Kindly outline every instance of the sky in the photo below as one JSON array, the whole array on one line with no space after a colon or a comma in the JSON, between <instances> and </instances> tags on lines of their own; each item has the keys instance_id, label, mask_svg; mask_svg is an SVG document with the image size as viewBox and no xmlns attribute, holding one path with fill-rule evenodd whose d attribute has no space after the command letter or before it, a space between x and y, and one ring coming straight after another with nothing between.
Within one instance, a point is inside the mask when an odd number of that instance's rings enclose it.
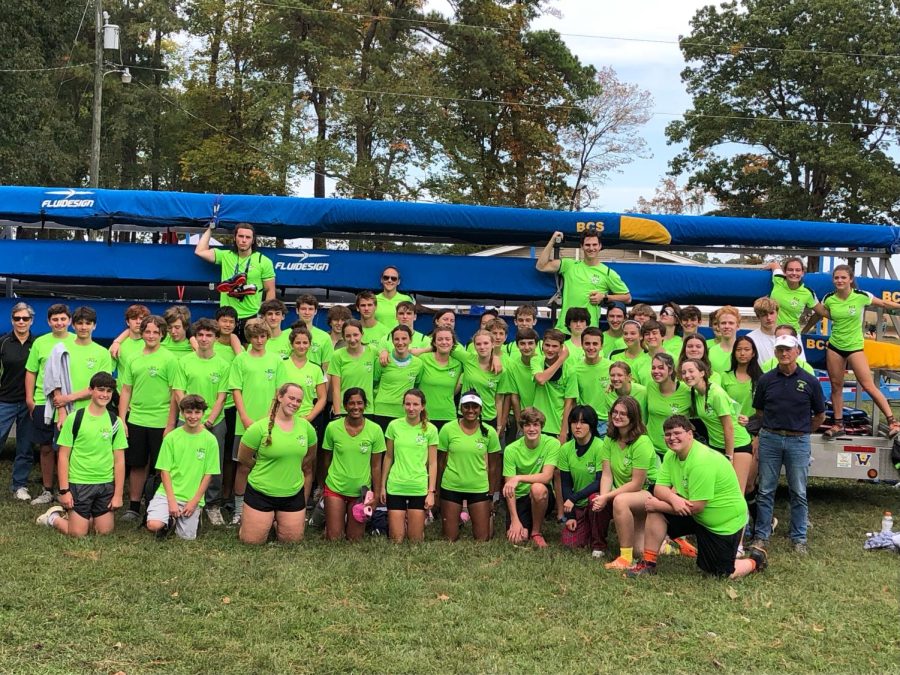
<instances>
[{"instance_id":1,"label":"sky","mask_svg":"<svg viewBox=\"0 0 900 675\"><path fill-rule=\"evenodd\" d=\"M664 132L665 126L690 107L690 99L681 83L680 74L685 65L677 45L679 37L690 33L690 20L699 8L714 3L698 0L557 0L546 4L562 17L547 13L532 25L537 29L553 29L560 33L572 52L583 63L597 67L608 66L613 68L621 81L637 85L651 93L654 115L642 132L652 154L650 159L638 159L623 168L621 173L613 174L599 192L599 202L595 206L602 211L621 211L633 207L640 196L649 198L667 169L668 161L678 153L678 146L667 146ZM449 16L453 14L446 0L429 0L428 7ZM609 38L627 38L660 42L643 42Z\"/></svg>"}]
</instances>

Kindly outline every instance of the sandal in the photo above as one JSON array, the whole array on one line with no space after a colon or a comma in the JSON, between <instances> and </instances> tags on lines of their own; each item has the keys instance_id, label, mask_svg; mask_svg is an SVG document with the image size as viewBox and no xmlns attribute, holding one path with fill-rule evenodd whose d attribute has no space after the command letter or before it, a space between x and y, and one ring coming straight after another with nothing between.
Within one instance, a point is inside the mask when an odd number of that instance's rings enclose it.
<instances>
[{"instance_id":1,"label":"sandal","mask_svg":"<svg viewBox=\"0 0 900 675\"><path fill-rule=\"evenodd\" d=\"M531 539L533 544L538 548L543 549L547 548L548 546L543 536L539 533L531 534Z\"/></svg>"},{"instance_id":2,"label":"sandal","mask_svg":"<svg viewBox=\"0 0 900 675\"><path fill-rule=\"evenodd\" d=\"M833 425L822 434L822 438L825 440L834 440L838 436L845 432L845 427L842 419L835 419Z\"/></svg>"}]
</instances>

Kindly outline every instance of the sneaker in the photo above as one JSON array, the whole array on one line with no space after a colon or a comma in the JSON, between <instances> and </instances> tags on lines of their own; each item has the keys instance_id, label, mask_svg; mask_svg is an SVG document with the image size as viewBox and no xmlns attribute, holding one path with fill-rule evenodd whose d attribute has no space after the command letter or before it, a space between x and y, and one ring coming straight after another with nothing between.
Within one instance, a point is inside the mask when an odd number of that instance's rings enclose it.
<instances>
[{"instance_id":1,"label":"sneaker","mask_svg":"<svg viewBox=\"0 0 900 675\"><path fill-rule=\"evenodd\" d=\"M37 517L36 522L40 525L50 527L50 516L54 513L60 514L60 517L65 517L65 510L59 504L51 507L44 513Z\"/></svg>"},{"instance_id":2,"label":"sneaker","mask_svg":"<svg viewBox=\"0 0 900 675\"><path fill-rule=\"evenodd\" d=\"M641 560L627 569L625 571L625 576L629 578L644 576L654 575L657 573L656 564Z\"/></svg>"},{"instance_id":3,"label":"sneaker","mask_svg":"<svg viewBox=\"0 0 900 675\"><path fill-rule=\"evenodd\" d=\"M548 546L542 534L536 533L531 535L531 541L537 548L542 549L546 549Z\"/></svg>"},{"instance_id":4,"label":"sneaker","mask_svg":"<svg viewBox=\"0 0 900 675\"><path fill-rule=\"evenodd\" d=\"M137 522L141 520L141 514L138 512L131 509L128 509L123 515L121 519L124 522Z\"/></svg>"},{"instance_id":5,"label":"sneaker","mask_svg":"<svg viewBox=\"0 0 900 675\"><path fill-rule=\"evenodd\" d=\"M614 570L621 570L619 571L627 570L633 566L633 563L628 561L624 557L619 556L613 561L605 565L605 569Z\"/></svg>"},{"instance_id":6,"label":"sneaker","mask_svg":"<svg viewBox=\"0 0 900 675\"><path fill-rule=\"evenodd\" d=\"M229 293L236 288L242 286L246 281L246 275L242 273L237 273L230 278L221 282L215 286L215 290L220 293Z\"/></svg>"},{"instance_id":7,"label":"sneaker","mask_svg":"<svg viewBox=\"0 0 900 675\"><path fill-rule=\"evenodd\" d=\"M794 553L805 557L808 553L808 547L806 542L801 542L793 542L792 547Z\"/></svg>"},{"instance_id":8,"label":"sneaker","mask_svg":"<svg viewBox=\"0 0 900 675\"><path fill-rule=\"evenodd\" d=\"M25 487L20 487L15 491L14 496L15 499L21 501L28 501L30 502L32 498L27 488Z\"/></svg>"},{"instance_id":9,"label":"sneaker","mask_svg":"<svg viewBox=\"0 0 900 675\"><path fill-rule=\"evenodd\" d=\"M38 496L31 500L30 505L42 505L51 503L54 499L52 492L47 490L43 490Z\"/></svg>"},{"instance_id":10,"label":"sneaker","mask_svg":"<svg viewBox=\"0 0 900 675\"><path fill-rule=\"evenodd\" d=\"M255 295L258 291L256 284L248 284L237 286L227 293L229 297L240 298Z\"/></svg>"},{"instance_id":11,"label":"sneaker","mask_svg":"<svg viewBox=\"0 0 900 675\"><path fill-rule=\"evenodd\" d=\"M752 546L748 549L749 553L748 557L756 563L756 572L761 572L766 569L768 564L767 557L767 551L763 548Z\"/></svg>"},{"instance_id":12,"label":"sneaker","mask_svg":"<svg viewBox=\"0 0 900 675\"><path fill-rule=\"evenodd\" d=\"M205 510L206 515L211 525L219 527L226 525L219 507L207 507Z\"/></svg>"},{"instance_id":13,"label":"sneaker","mask_svg":"<svg viewBox=\"0 0 900 675\"><path fill-rule=\"evenodd\" d=\"M167 538L174 531L175 523L175 519L170 516L166 524L161 528L155 532L155 538L158 540L163 540Z\"/></svg>"},{"instance_id":14,"label":"sneaker","mask_svg":"<svg viewBox=\"0 0 900 675\"><path fill-rule=\"evenodd\" d=\"M742 558L748 557L747 552L743 546L744 545L739 545L738 549L737 550L736 557L739 559L744 559Z\"/></svg>"},{"instance_id":15,"label":"sneaker","mask_svg":"<svg viewBox=\"0 0 900 675\"><path fill-rule=\"evenodd\" d=\"M470 516L467 510L466 511L465 509L461 511L460 516L460 521L461 525L464 525L470 521Z\"/></svg>"},{"instance_id":16,"label":"sneaker","mask_svg":"<svg viewBox=\"0 0 900 675\"><path fill-rule=\"evenodd\" d=\"M232 517L230 524L230 526L240 526L241 522L241 513L239 512L235 512Z\"/></svg>"},{"instance_id":17,"label":"sneaker","mask_svg":"<svg viewBox=\"0 0 900 675\"><path fill-rule=\"evenodd\" d=\"M678 538L673 541L679 547L681 555L690 558L697 558L697 548L685 539L683 538Z\"/></svg>"},{"instance_id":18,"label":"sneaker","mask_svg":"<svg viewBox=\"0 0 900 675\"><path fill-rule=\"evenodd\" d=\"M606 551L605 551L601 549L596 549L598 550L593 550L591 555L593 559L602 559L606 557Z\"/></svg>"}]
</instances>

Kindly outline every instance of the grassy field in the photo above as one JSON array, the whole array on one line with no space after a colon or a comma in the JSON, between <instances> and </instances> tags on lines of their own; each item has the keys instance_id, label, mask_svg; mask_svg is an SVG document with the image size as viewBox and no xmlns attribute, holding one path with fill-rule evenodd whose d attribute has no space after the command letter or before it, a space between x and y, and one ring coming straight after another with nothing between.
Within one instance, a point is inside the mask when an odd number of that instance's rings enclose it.
<instances>
[{"instance_id":1,"label":"grassy field","mask_svg":"<svg viewBox=\"0 0 900 675\"><path fill-rule=\"evenodd\" d=\"M7 494L0 502L0 558L4 567L0 608L0 673L124 673L441 672L624 672L900 672L900 560L895 554L862 551L864 532L877 528L884 508L900 513L900 491L886 486L818 481L811 486L811 556L802 559L789 552L782 526L773 538L768 571L737 582L703 578L688 559L665 557L656 578L628 580L605 570L587 555L560 550L556 528L550 529L548 551L508 545L502 538L481 546L468 540L452 545L439 541L436 527L422 546L394 546L380 537L356 545L324 543L318 532L309 532L307 542L290 548L273 544L253 549L238 544L234 529L206 530L197 542L160 541L124 525L111 537L72 541L33 522L40 508L13 502ZM0 483L8 487L10 461L0 462ZM785 495L779 494L777 516L786 524Z\"/></svg>"}]
</instances>

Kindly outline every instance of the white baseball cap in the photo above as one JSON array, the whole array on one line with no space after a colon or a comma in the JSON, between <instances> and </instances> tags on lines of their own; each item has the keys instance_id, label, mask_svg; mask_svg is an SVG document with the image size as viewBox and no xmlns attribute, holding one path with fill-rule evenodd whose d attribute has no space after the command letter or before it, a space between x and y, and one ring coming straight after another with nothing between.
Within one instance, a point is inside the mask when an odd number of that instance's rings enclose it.
<instances>
[{"instance_id":1,"label":"white baseball cap","mask_svg":"<svg viewBox=\"0 0 900 675\"><path fill-rule=\"evenodd\" d=\"M774 346L776 348L780 347L795 348L801 346L798 340L795 336L787 334L779 336L775 339Z\"/></svg>"},{"instance_id":2,"label":"white baseball cap","mask_svg":"<svg viewBox=\"0 0 900 675\"><path fill-rule=\"evenodd\" d=\"M483 403L481 398L475 393L466 393L461 397L460 402L460 406L469 403L473 403L483 407Z\"/></svg>"}]
</instances>

